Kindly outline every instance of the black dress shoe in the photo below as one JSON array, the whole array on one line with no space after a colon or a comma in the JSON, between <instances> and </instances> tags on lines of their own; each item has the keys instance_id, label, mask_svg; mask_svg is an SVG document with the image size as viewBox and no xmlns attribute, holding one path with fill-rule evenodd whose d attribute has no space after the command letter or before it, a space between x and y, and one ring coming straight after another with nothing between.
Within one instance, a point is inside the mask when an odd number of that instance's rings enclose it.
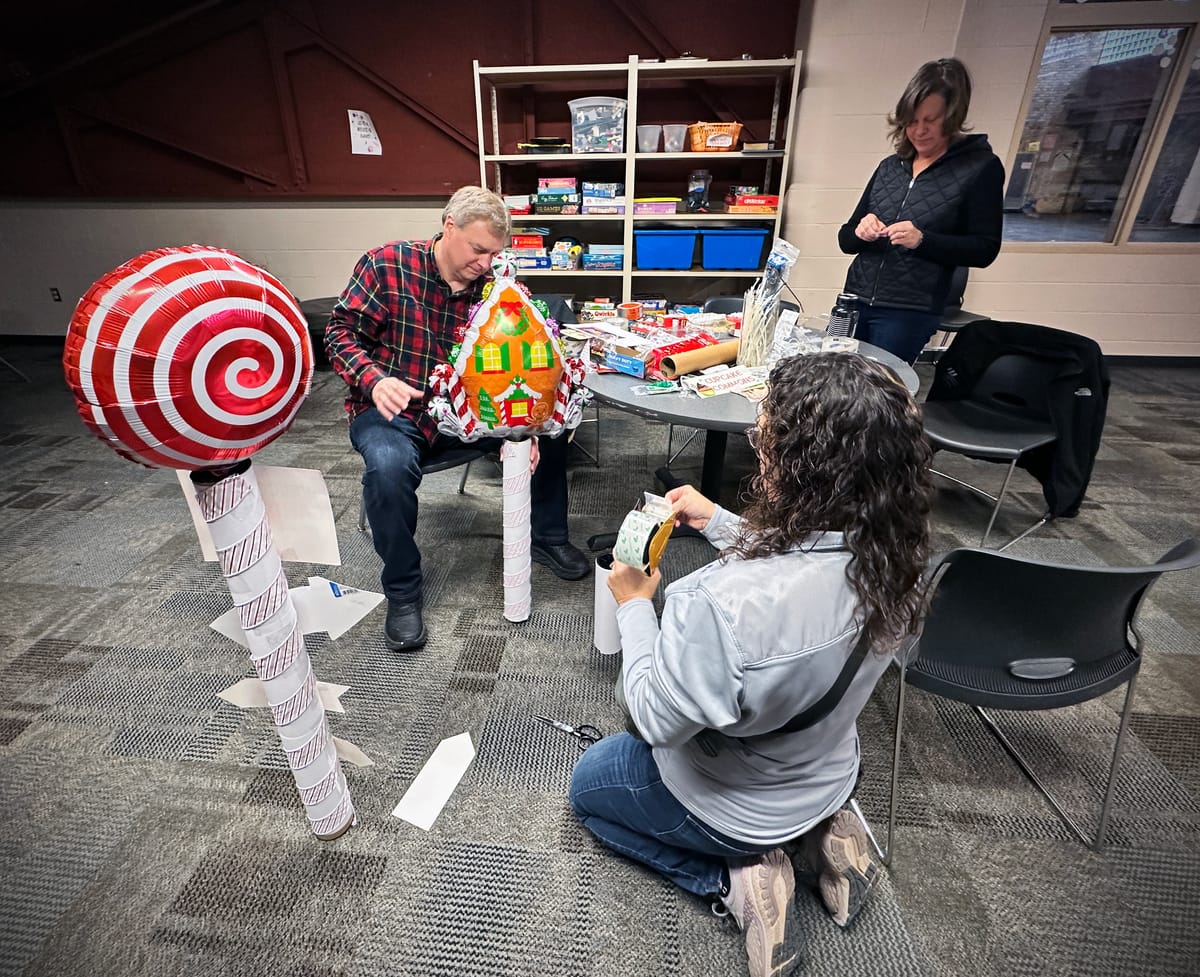
<instances>
[{"instance_id":1,"label":"black dress shoe","mask_svg":"<svg viewBox=\"0 0 1200 977\"><path fill-rule=\"evenodd\" d=\"M389 601L385 625L385 644L391 652L405 652L417 650L426 643L427 635L421 612L421 600L404 603Z\"/></svg>"},{"instance_id":2,"label":"black dress shoe","mask_svg":"<svg viewBox=\"0 0 1200 977\"><path fill-rule=\"evenodd\" d=\"M568 580L578 580L588 575L592 567L591 561L577 548L568 541L557 544L542 543L535 540L531 542L531 555L533 562L549 567L556 576Z\"/></svg>"}]
</instances>

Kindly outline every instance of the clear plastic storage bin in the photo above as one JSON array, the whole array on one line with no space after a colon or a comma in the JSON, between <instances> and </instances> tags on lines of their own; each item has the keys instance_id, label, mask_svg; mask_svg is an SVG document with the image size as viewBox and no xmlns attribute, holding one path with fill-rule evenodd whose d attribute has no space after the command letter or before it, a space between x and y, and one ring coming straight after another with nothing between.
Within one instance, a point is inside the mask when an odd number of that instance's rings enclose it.
<instances>
[{"instance_id":1,"label":"clear plastic storage bin","mask_svg":"<svg viewBox=\"0 0 1200 977\"><path fill-rule=\"evenodd\" d=\"M572 126L572 153L624 153L626 111L626 100L614 97L596 96L568 101Z\"/></svg>"}]
</instances>

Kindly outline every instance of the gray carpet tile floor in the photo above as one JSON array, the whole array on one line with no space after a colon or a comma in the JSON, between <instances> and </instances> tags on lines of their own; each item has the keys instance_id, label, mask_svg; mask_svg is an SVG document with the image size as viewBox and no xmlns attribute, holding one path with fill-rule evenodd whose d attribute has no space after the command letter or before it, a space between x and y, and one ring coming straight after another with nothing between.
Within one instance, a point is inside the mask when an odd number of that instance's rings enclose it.
<instances>
[{"instance_id":1,"label":"gray carpet tile floor","mask_svg":"<svg viewBox=\"0 0 1200 977\"><path fill-rule=\"evenodd\" d=\"M535 566L533 616L521 625L502 617L499 476L487 461L475 464L462 496L455 470L429 477L421 491L420 538L426 558L428 646L416 655L390 655L382 642L382 607L336 641L318 633L305 639L319 678L351 687L330 726L376 760L370 768L346 768L359 824L332 844L312 837L268 714L229 707L215 693L252 672L244 652L207 627L231 602L215 563L204 563L174 474L125 462L89 435L76 415L54 345L8 342L0 352L31 381L0 368L0 977L223 975L581 977L744 974L741 936L698 901L602 850L572 818L565 800L576 744L530 720L535 712L620 728L611 689L620 663L591 649L592 580L568 583ZM896 858L855 927L837 930L802 877L795 906L808 940L803 974L1016 977L1023 975L1195 975L1200 952L1200 574L1180 572L1157 583L1141 615L1147 650L1106 850L1096 854L1077 843L967 708L913 691L901 746L902 798ZM1068 562L1121 565L1149 562L1200 527L1200 368L1116 364L1105 436L1084 510L1029 537L1015 551ZM355 587L378 589L378 561L357 523L361 463L346 439L338 378L321 370L293 428L259 455L259 462L320 470L330 490L343 565L288 565L293 586L318 573ZM606 409L577 435L602 464L572 450L570 522L574 540L613 530L664 461L666 427ZM1092 824L1121 701L1118 691L1085 705L1047 714L1000 715L1077 817ZM440 739L469 730L479 755L429 833L392 817L391 811ZM876 828L886 823L896 671L887 674L860 720L865 771L859 798ZM940 488L933 518L939 548L976 542L988 507L958 488ZM1020 471L996 532L1014 536L1040 512L1040 486ZM712 553L701 540L674 540L663 566L669 579L702 564ZM731 438L723 494L733 501L752 461L747 445ZM999 482L999 470L961 459L945 459L955 473ZM699 441L674 466L685 478L699 478Z\"/></svg>"}]
</instances>

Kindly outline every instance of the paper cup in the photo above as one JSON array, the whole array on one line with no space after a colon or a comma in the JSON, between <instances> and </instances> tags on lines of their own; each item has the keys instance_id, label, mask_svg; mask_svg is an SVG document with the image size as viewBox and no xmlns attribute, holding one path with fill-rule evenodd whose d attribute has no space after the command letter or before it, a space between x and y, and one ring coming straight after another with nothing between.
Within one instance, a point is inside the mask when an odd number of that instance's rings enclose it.
<instances>
[{"instance_id":1,"label":"paper cup","mask_svg":"<svg viewBox=\"0 0 1200 977\"><path fill-rule=\"evenodd\" d=\"M617 603L608 586L608 579L611 573L612 557L609 553L597 557L594 578L595 587L594 606L594 648L603 655L618 654L621 650L620 634L616 618Z\"/></svg>"}]
</instances>

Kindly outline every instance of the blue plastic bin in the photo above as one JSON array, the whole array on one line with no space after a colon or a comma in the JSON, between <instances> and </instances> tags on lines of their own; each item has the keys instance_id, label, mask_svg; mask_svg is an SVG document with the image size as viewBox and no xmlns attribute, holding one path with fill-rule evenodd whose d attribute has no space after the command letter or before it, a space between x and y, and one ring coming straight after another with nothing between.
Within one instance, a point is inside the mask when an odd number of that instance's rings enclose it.
<instances>
[{"instance_id":1,"label":"blue plastic bin","mask_svg":"<svg viewBox=\"0 0 1200 977\"><path fill-rule=\"evenodd\" d=\"M639 270L686 270L692 267L698 231L681 229L634 229L634 267Z\"/></svg>"},{"instance_id":2,"label":"blue plastic bin","mask_svg":"<svg viewBox=\"0 0 1200 977\"><path fill-rule=\"evenodd\" d=\"M701 229L701 265L704 270L757 270L762 268L766 246L771 232L767 229L759 228L731 229Z\"/></svg>"}]
</instances>

